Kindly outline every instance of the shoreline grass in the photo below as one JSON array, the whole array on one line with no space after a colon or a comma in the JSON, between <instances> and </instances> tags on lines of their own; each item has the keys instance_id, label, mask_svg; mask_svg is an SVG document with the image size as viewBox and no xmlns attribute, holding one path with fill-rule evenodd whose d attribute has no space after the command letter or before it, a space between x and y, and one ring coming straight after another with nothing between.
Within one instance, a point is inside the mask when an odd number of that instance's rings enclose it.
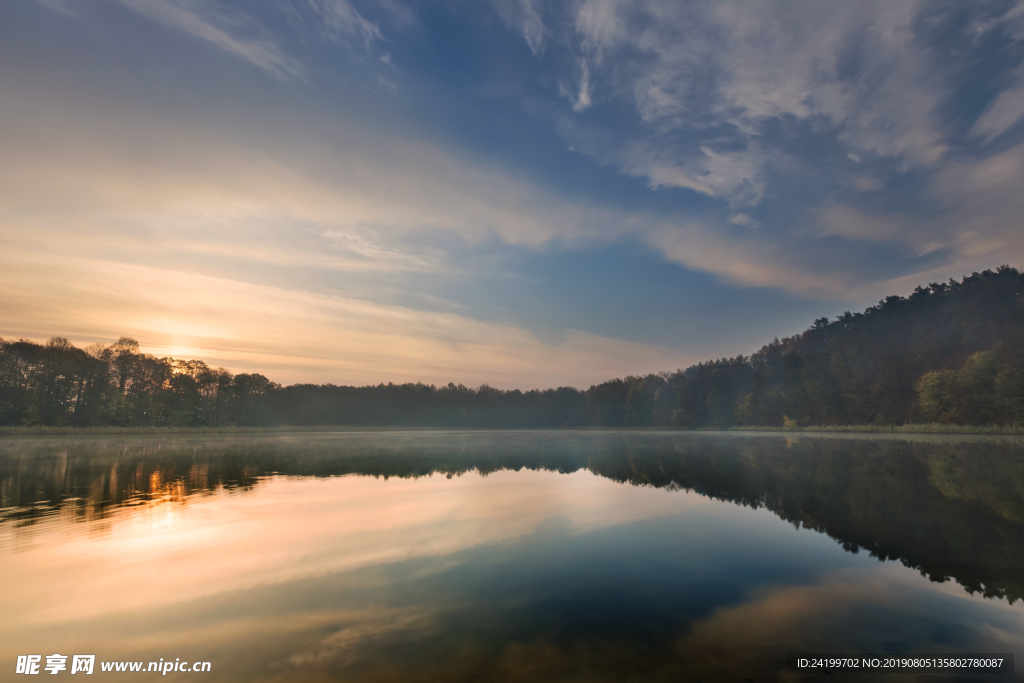
<instances>
[{"instance_id":1,"label":"shoreline grass","mask_svg":"<svg viewBox=\"0 0 1024 683\"><path fill-rule=\"evenodd\" d=\"M763 426L738 426L717 430L701 429L696 431L731 431L742 432L747 431L793 433L809 432L820 433L899 433L922 434L1024 434L1024 426L1016 425L956 425L936 423L924 424L892 425L826 425L791 427Z\"/></svg>"},{"instance_id":2,"label":"shoreline grass","mask_svg":"<svg viewBox=\"0 0 1024 683\"><path fill-rule=\"evenodd\" d=\"M0 436L113 435L206 435L311 433L391 431L648 431L694 432L764 432L784 434L805 433L922 434L1002 434L1017 435L1024 434L1024 425L954 425L933 423L904 425L825 425L790 427L766 426L735 426L724 428L703 427L689 430L656 427L626 428L591 427L551 428L499 428L412 426L368 426L346 425L245 427L232 426L220 427L130 427L108 426L73 427L67 426L0 426Z\"/></svg>"}]
</instances>

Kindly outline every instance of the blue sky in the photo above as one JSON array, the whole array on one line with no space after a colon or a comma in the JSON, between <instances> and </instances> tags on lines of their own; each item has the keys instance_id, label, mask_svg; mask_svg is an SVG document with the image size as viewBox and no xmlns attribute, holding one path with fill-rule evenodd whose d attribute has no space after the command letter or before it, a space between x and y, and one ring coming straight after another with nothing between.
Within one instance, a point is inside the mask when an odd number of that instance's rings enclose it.
<instances>
[{"instance_id":1,"label":"blue sky","mask_svg":"<svg viewBox=\"0 0 1024 683\"><path fill-rule=\"evenodd\" d=\"M1024 2L677 2L652 0L494 1L213 0L25 0L0 6L0 147L5 159L0 178L0 336L40 339L59 334L86 345L132 334L153 354L197 357L236 371L259 371L280 382L450 381L520 388L590 384L610 377L676 369L701 360L752 352L767 340L803 330L813 318L861 308L888 294L1007 263L1022 266L1024 198Z\"/></svg>"}]
</instances>

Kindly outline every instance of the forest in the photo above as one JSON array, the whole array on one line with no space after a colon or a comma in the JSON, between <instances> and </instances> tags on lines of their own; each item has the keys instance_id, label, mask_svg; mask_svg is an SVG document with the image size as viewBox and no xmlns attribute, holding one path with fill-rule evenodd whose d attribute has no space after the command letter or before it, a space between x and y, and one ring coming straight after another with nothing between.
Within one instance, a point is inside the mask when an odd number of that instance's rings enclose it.
<instances>
[{"instance_id":1,"label":"forest","mask_svg":"<svg viewBox=\"0 0 1024 683\"><path fill-rule=\"evenodd\" d=\"M865 311L819 318L804 332L767 344L751 355L708 361L682 370L610 380L583 390L570 387L526 391L457 385L385 384L364 387L303 384L282 386L259 374L233 374L200 361L157 357L141 352L137 341L124 337L112 344L79 348L60 336L44 344L0 339L0 425L123 426L229 426L324 425L489 428L633 427L726 428L735 426L894 425L929 423L969 425L1024 425L1024 276L1015 268L1004 266L954 280L917 287L909 296L890 295Z\"/></svg>"}]
</instances>

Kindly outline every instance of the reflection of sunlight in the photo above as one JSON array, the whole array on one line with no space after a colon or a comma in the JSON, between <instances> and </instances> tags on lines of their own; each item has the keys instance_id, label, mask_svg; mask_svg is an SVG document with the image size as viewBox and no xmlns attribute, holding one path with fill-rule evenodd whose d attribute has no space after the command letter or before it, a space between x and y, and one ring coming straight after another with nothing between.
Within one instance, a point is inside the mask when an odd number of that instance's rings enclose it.
<instances>
[{"instance_id":1,"label":"reflection of sunlight","mask_svg":"<svg viewBox=\"0 0 1024 683\"><path fill-rule=\"evenodd\" d=\"M161 515L144 516L143 521L144 535L137 535L134 540L148 540L156 534L167 534L175 525L178 519L178 515L176 511L165 508L165 512ZM152 539L156 541L161 539Z\"/></svg>"},{"instance_id":2,"label":"reflection of sunlight","mask_svg":"<svg viewBox=\"0 0 1024 683\"><path fill-rule=\"evenodd\" d=\"M109 531L100 537L79 533L68 538L63 526L38 528L31 548L16 554L0 569L0 581L23 588L0 598L0 609L32 621L52 622L191 599L202 595L418 557L442 555L527 534L547 519L563 519L579 532L670 514L696 505L721 505L695 495L625 486L583 471L568 475L536 471L502 472L482 477L475 474L449 479L440 476L406 479L349 476L320 479L269 478L262 483L257 496L235 495L223 491L179 505L164 503L172 498L156 472L151 484L156 499L139 506L122 508L104 521ZM154 595L148 586L161 585L160 595ZM146 583L137 582L139 571L145 571Z\"/></svg>"},{"instance_id":3,"label":"reflection of sunlight","mask_svg":"<svg viewBox=\"0 0 1024 683\"><path fill-rule=\"evenodd\" d=\"M227 681L341 680L387 680L380 672L416 668L419 680L456 679L465 657L502 673L503 680L557 680L561 671L606 671L623 663L648 662L652 680L764 679L764 666L791 651L827 651L838 642L875 652L900 639L927 644L939 632L1011 651L1023 643L1024 606L969 596L956 583L935 584L899 563L847 553L830 537L783 522L767 508L753 509L677 489L627 485L582 469L569 474L533 469L411 477L334 476L326 477L266 476L249 489L218 488L210 464L189 459L153 470L125 467L132 499L103 516L69 515L33 525L31 544L3 556L0 583L19 588L0 593L1 613L18 615L0 626L4 652L27 652L45 642L70 651L100 643L111 660L183 654L216 661ZM649 619L664 625L663 646L628 630ZM596 636L579 630L579 619L595 617L595 629L610 628ZM102 501L104 486L95 486L88 496ZM570 647L550 634L571 634ZM639 548L637 557L622 557L625 548Z\"/></svg>"}]
</instances>

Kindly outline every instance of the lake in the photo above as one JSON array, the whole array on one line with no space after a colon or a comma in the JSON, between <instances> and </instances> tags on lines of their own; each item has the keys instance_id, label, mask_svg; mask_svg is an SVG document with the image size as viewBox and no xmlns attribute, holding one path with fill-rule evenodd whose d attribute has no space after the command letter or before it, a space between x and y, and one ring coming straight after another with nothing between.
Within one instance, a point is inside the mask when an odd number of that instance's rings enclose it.
<instances>
[{"instance_id":1,"label":"lake","mask_svg":"<svg viewBox=\"0 0 1024 683\"><path fill-rule=\"evenodd\" d=\"M207 435L0 437L0 661L12 681L19 656L95 654L95 675L102 679L254 681L574 681L1023 680L1022 674L889 671L823 673L788 669L790 653L1024 653L1024 438L1010 437L569 431L509 432L385 431ZM127 673L101 672L101 662L211 662L207 672Z\"/></svg>"}]
</instances>

